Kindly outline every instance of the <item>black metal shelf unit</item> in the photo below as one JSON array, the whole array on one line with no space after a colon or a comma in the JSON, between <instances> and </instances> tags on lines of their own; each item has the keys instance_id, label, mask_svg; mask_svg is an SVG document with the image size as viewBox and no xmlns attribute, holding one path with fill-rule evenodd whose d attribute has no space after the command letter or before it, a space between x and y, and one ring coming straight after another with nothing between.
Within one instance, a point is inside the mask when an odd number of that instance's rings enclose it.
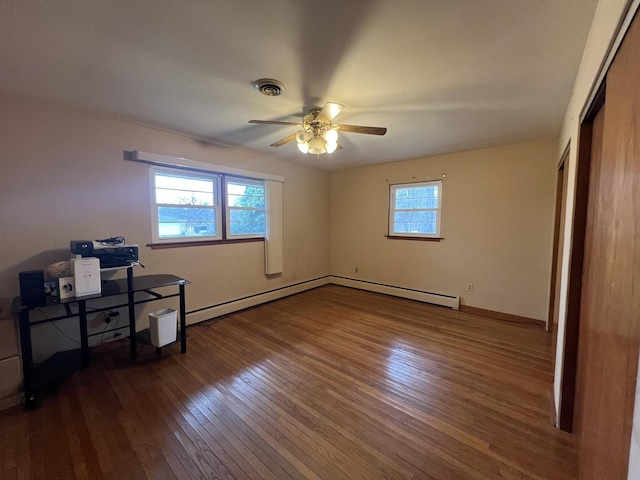
<instances>
[{"instance_id":1,"label":"black metal shelf unit","mask_svg":"<svg viewBox=\"0 0 640 480\"><path fill-rule=\"evenodd\" d=\"M124 307L128 307L130 352L131 358L135 358L137 353L138 335L136 331L135 305L179 296L179 313L181 353L186 353L187 345L185 299L185 286L189 281L171 274L154 274L134 277L133 266L128 266L126 278L106 281L102 283L102 290L100 294L62 299L55 297L48 297L46 305L38 307L21 304L20 296L13 299L13 311L18 315L23 371L23 385L25 396L25 408L30 409L38 408L40 401L38 387L40 376L34 367L31 337L31 326L78 316L80 336L80 368L89 367L91 350L89 346L87 323L87 304L95 300L120 295L126 295L127 302L107 307L92 308L91 313L111 310ZM30 312L36 308L44 308L58 305L65 306L65 314L37 321L30 321ZM166 295L155 292L154 289L178 286L178 292ZM136 293L146 293L153 298L136 299ZM70 307L74 303L78 308L78 313L73 313Z\"/></svg>"}]
</instances>

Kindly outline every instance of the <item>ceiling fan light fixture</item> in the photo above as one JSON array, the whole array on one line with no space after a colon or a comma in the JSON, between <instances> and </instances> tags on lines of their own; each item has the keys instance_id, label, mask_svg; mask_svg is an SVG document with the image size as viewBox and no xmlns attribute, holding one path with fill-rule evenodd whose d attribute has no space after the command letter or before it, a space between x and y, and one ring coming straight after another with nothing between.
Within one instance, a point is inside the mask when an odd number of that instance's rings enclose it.
<instances>
[{"instance_id":1,"label":"ceiling fan light fixture","mask_svg":"<svg viewBox=\"0 0 640 480\"><path fill-rule=\"evenodd\" d=\"M338 129L342 132L375 135L386 135L387 128L356 125L333 124L332 120L343 109L344 105L328 102L321 108L313 108L309 110L309 114L303 116L302 123L286 121L249 120L249 123L297 126L299 130L270 145L272 147L279 147L295 140L301 153L318 155L330 154L342 148L338 141ZM272 79L260 79L268 83L263 86L267 89L279 82ZM262 91L260 80L254 82L255 88ZM263 92L268 96L272 93ZM280 84L281 88L285 86Z\"/></svg>"},{"instance_id":2,"label":"ceiling fan light fixture","mask_svg":"<svg viewBox=\"0 0 640 480\"><path fill-rule=\"evenodd\" d=\"M310 140L308 153L318 155L323 154L327 151L325 143L323 139L319 137L315 137Z\"/></svg>"},{"instance_id":3,"label":"ceiling fan light fixture","mask_svg":"<svg viewBox=\"0 0 640 480\"><path fill-rule=\"evenodd\" d=\"M324 132L323 136L327 143L337 143L338 137L338 132L334 129L329 129Z\"/></svg>"},{"instance_id":4,"label":"ceiling fan light fixture","mask_svg":"<svg viewBox=\"0 0 640 480\"><path fill-rule=\"evenodd\" d=\"M296 140L299 144L306 143L311 139L311 135L308 131L304 130L301 130L297 132L296 136Z\"/></svg>"}]
</instances>

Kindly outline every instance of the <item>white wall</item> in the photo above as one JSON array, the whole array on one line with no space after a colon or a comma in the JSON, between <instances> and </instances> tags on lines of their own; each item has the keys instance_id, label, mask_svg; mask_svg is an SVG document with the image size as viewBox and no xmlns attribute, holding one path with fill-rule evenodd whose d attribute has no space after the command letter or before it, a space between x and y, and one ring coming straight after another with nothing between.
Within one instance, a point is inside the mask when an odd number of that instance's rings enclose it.
<instances>
[{"instance_id":1,"label":"white wall","mask_svg":"<svg viewBox=\"0 0 640 480\"><path fill-rule=\"evenodd\" d=\"M635 480L640 479L640 398L640 366L639 364L638 372L638 376L636 385L635 404L630 450L629 461L628 480Z\"/></svg>"},{"instance_id":2,"label":"white wall","mask_svg":"<svg viewBox=\"0 0 640 480\"><path fill-rule=\"evenodd\" d=\"M337 171L331 174L331 271L334 275L436 293L461 296L462 304L546 321L548 306L556 177L555 164L555 141L529 143ZM389 184L442 178L444 173L441 234L444 238L441 242L387 239ZM473 283L473 292L466 291L466 283Z\"/></svg>"},{"instance_id":3,"label":"white wall","mask_svg":"<svg viewBox=\"0 0 640 480\"><path fill-rule=\"evenodd\" d=\"M635 8L638 2L629 0L601 0L598 5L575 83L572 95L565 117L559 141L556 160L558 164L568 144L570 145L567 191L567 209L565 213L565 234L563 247L563 262L561 268L559 315L556 356L556 368L554 378L554 396L558 423L560 419L560 411L562 376L564 356L565 328L569 265L571 250L575 195L579 132L582 111L587 103L591 91L598 77L599 72L607 58L607 54L629 5L633 3Z\"/></svg>"},{"instance_id":4,"label":"white wall","mask_svg":"<svg viewBox=\"0 0 640 480\"><path fill-rule=\"evenodd\" d=\"M18 272L32 269L43 269L52 262L69 259L69 241L73 239L92 239L123 235L129 244L139 244L141 261L147 269L138 269L137 274L172 273L188 279L193 283L187 287L187 310L197 309L329 274L329 175L325 171L262 157L172 134L16 97L0 95L0 197L2 207L0 237L0 297L5 299L18 295ZM150 184L148 165L123 160L124 150L141 150L284 176L284 272L281 276L265 277L263 242L153 250L145 245L151 241ZM40 328L44 344L56 341L71 348L75 344L50 326ZM77 339L77 322L61 322L60 329Z\"/></svg>"}]
</instances>

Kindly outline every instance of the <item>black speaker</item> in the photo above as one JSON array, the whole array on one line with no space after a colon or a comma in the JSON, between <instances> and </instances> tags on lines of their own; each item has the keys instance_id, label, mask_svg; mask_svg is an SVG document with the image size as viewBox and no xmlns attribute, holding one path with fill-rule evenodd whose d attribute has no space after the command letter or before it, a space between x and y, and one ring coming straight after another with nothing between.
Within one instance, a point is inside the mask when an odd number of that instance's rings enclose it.
<instances>
[{"instance_id":1,"label":"black speaker","mask_svg":"<svg viewBox=\"0 0 640 480\"><path fill-rule=\"evenodd\" d=\"M44 270L33 270L19 273L20 292L21 302L22 306L41 306L45 304L44 274Z\"/></svg>"}]
</instances>

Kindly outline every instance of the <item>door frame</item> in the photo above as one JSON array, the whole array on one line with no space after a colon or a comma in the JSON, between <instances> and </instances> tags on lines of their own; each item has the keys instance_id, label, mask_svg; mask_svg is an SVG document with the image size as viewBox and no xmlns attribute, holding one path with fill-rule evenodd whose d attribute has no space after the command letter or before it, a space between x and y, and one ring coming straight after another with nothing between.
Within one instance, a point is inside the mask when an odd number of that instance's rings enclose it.
<instances>
[{"instance_id":1,"label":"door frame","mask_svg":"<svg viewBox=\"0 0 640 480\"><path fill-rule=\"evenodd\" d=\"M563 241L561 245L560 238L565 238L565 225L562 221L563 215L566 211L567 201L566 195L567 189L568 171L570 148L570 144L568 144L558 166L557 172L556 193L553 247L551 273L550 290L549 309L546 330L557 335L557 318L559 313L556 307L560 295L560 291L557 277L564 256L563 251ZM556 344L554 335L554 345Z\"/></svg>"},{"instance_id":2,"label":"door frame","mask_svg":"<svg viewBox=\"0 0 640 480\"><path fill-rule=\"evenodd\" d=\"M574 426L574 413L578 356L578 347L583 269L589 189L589 184L592 150L592 144L593 122L597 114L604 105L606 98L606 80L603 81L580 127L574 203L574 218L572 230L571 248L566 305L564 358L562 369L562 377L559 428L568 432L573 432Z\"/></svg>"}]
</instances>

